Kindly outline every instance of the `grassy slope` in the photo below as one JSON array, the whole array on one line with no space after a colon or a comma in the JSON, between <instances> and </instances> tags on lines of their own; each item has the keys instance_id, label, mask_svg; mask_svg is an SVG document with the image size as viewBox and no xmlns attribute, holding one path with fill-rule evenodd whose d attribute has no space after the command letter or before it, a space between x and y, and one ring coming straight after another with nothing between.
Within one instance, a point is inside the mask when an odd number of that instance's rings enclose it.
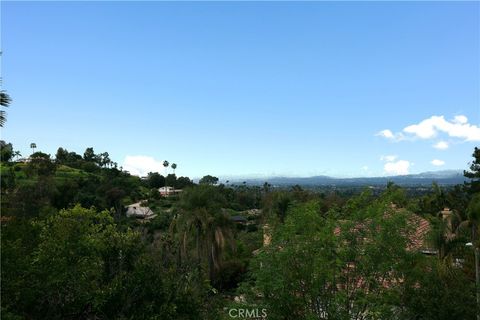
<instances>
[{"instance_id":1,"label":"grassy slope","mask_svg":"<svg viewBox=\"0 0 480 320\"><path fill-rule=\"evenodd\" d=\"M2 163L4 164L0 164L0 168L2 175L4 174L13 168L13 172L15 173L15 180L17 186L26 185L30 185L35 183L38 177L28 177L25 170L27 163L20 163L6 164ZM82 178L86 178L95 174L86 172L82 170L63 165L58 166L53 178L57 185L61 184L67 180L78 180Z\"/></svg>"}]
</instances>

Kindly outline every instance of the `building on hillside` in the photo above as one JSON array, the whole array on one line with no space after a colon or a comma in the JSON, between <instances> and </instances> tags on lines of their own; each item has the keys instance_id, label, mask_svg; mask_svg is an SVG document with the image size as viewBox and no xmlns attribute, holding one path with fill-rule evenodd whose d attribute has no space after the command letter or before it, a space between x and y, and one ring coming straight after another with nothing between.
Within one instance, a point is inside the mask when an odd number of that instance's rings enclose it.
<instances>
[{"instance_id":1,"label":"building on hillside","mask_svg":"<svg viewBox=\"0 0 480 320\"><path fill-rule=\"evenodd\" d=\"M429 240L428 235L431 229L431 225L429 221L415 214L410 214L407 219L407 223L408 227L411 231L409 234L409 243L406 250L420 252L427 255L433 255L437 254L437 250L434 249ZM366 224L362 223L359 223L353 226L353 231L360 231L366 227ZM341 231L341 227L336 227L334 231L334 235L340 235ZM389 216L385 213L385 217ZM368 240L367 238L362 240ZM368 219L366 222L368 223Z\"/></svg>"},{"instance_id":2,"label":"building on hillside","mask_svg":"<svg viewBox=\"0 0 480 320\"><path fill-rule=\"evenodd\" d=\"M258 216L262 213L262 209L250 209L245 211L246 213L246 214L254 216Z\"/></svg>"},{"instance_id":3,"label":"building on hillside","mask_svg":"<svg viewBox=\"0 0 480 320\"><path fill-rule=\"evenodd\" d=\"M434 248L429 238L429 234L431 230L431 223L427 220L420 216L413 213L407 220L407 224L414 229L413 233L410 237L410 244L408 247L409 250L416 250L416 251L426 255L435 255L439 252Z\"/></svg>"},{"instance_id":4,"label":"building on hillside","mask_svg":"<svg viewBox=\"0 0 480 320\"><path fill-rule=\"evenodd\" d=\"M178 194L183 191L180 189L176 189L173 187L167 186L169 187L165 186L164 187L160 187L158 190L161 195L166 197Z\"/></svg>"},{"instance_id":5,"label":"building on hillside","mask_svg":"<svg viewBox=\"0 0 480 320\"><path fill-rule=\"evenodd\" d=\"M154 217L156 216L153 212L149 207L143 206L142 207L141 202L139 202L127 206L127 210L126 213L127 217L133 217L145 219L149 219Z\"/></svg>"}]
</instances>

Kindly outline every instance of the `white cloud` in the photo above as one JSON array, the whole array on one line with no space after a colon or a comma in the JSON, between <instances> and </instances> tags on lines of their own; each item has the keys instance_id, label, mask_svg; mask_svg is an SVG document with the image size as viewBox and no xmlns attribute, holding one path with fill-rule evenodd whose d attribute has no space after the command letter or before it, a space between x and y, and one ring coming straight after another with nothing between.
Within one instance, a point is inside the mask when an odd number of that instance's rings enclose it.
<instances>
[{"instance_id":1,"label":"white cloud","mask_svg":"<svg viewBox=\"0 0 480 320\"><path fill-rule=\"evenodd\" d=\"M462 115L458 115L451 121L445 120L444 116L433 116L420 122L420 123L408 126L403 129L403 131L421 139L430 139L436 137L440 132L445 133L450 137L457 138L467 141L480 141L480 127L468 123L468 118Z\"/></svg>"},{"instance_id":2,"label":"white cloud","mask_svg":"<svg viewBox=\"0 0 480 320\"><path fill-rule=\"evenodd\" d=\"M368 171L369 167L367 166L362 166L361 170L362 168L362 171Z\"/></svg>"},{"instance_id":3,"label":"white cloud","mask_svg":"<svg viewBox=\"0 0 480 320\"><path fill-rule=\"evenodd\" d=\"M422 139L427 139L435 137L437 135L437 131L435 129L434 121L430 120L432 119L428 119L418 123L420 124L412 125L408 126L403 129L404 132L412 134Z\"/></svg>"},{"instance_id":4,"label":"white cloud","mask_svg":"<svg viewBox=\"0 0 480 320\"><path fill-rule=\"evenodd\" d=\"M439 150L445 150L449 148L449 144L445 141L441 141L437 142L437 143L433 145L433 147Z\"/></svg>"},{"instance_id":5,"label":"white cloud","mask_svg":"<svg viewBox=\"0 0 480 320\"><path fill-rule=\"evenodd\" d=\"M400 132L395 133L388 129L382 130L375 135L394 141L409 140L417 138L422 139L432 139L436 137L440 134L445 134L451 138L456 138L465 141L480 141L480 127L468 123L468 118L463 115L457 115L451 120L446 120L444 116L432 116L429 118L423 120L417 124L413 124L406 127ZM449 146L444 142L435 144L441 146L435 148L444 150Z\"/></svg>"},{"instance_id":6,"label":"white cloud","mask_svg":"<svg viewBox=\"0 0 480 320\"><path fill-rule=\"evenodd\" d=\"M386 129L381 131L376 134L377 136L381 136L388 139L393 139L394 137L394 135L391 130Z\"/></svg>"},{"instance_id":7,"label":"white cloud","mask_svg":"<svg viewBox=\"0 0 480 320\"><path fill-rule=\"evenodd\" d=\"M409 161L405 160L399 160L395 162L389 162L385 163L384 168L384 170L386 174L395 175L405 175L409 174L409 169L411 164Z\"/></svg>"},{"instance_id":8,"label":"white cloud","mask_svg":"<svg viewBox=\"0 0 480 320\"><path fill-rule=\"evenodd\" d=\"M376 136L379 136L389 140L396 141L400 141L404 139L404 137L403 133L395 133L395 134L390 130L388 128L377 133Z\"/></svg>"},{"instance_id":9,"label":"white cloud","mask_svg":"<svg viewBox=\"0 0 480 320\"><path fill-rule=\"evenodd\" d=\"M140 155L131 156L127 155L123 163L123 169L130 172L133 175L142 176L146 176L150 172L162 172L166 169L163 166L163 161L155 160L153 157Z\"/></svg>"},{"instance_id":10,"label":"white cloud","mask_svg":"<svg viewBox=\"0 0 480 320\"><path fill-rule=\"evenodd\" d=\"M382 161L391 162L395 161L398 157L397 155L388 155L384 156L381 156L380 159Z\"/></svg>"},{"instance_id":11,"label":"white cloud","mask_svg":"<svg viewBox=\"0 0 480 320\"><path fill-rule=\"evenodd\" d=\"M431 164L435 166L443 166L445 163L445 161L437 159L435 159L431 161Z\"/></svg>"},{"instance_id":12,"label":"white cloud","mask_svg":"<svg viewBox=\"0 0 480 320\"><path fill-rule=\"evenodd\" d=\"M468 118L466 116L462 115L457 115L456 117L455 115L453 122L455 123L462 124L466 124L468 122Z\"/></svg>"}]
</instances>

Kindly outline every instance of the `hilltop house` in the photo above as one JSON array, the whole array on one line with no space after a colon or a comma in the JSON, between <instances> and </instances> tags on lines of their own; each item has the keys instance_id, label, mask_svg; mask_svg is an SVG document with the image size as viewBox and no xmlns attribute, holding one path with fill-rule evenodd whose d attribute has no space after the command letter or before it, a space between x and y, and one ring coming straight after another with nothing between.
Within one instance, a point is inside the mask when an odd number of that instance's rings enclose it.
<instances>
[{"instance_id":1,"label":"hilltop house","mask_svg":"<svg viewBox=\"0 0 480 320\"><path fill-rule=\"evenodd\" d=\"M160 187L158 190L161 195L164 196L169 197L167 196L175 195L183 191L180 189L176 189L173 187L167 186L163 186L165 187Z\"/></svg>"}]
</instances>

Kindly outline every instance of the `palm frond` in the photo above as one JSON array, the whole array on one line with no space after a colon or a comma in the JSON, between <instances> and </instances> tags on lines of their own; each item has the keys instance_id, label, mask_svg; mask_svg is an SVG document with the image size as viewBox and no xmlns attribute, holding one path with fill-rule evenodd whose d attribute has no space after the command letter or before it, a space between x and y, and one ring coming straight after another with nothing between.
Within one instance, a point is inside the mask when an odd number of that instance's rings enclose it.
<instances>
[{"instance_id":1,"label":"palm frond","mask_svg":"<svg viewBox=\"0 0 480 320\"><path fill-rule=\"evenodd\" d=\"M3 127L4 123L5 125L6 119L6 112L2 110L0 112L0 127Z\"/></svg>"},{"instance_id":2,"label":"palm frond","mask_svg":"<svg viewBox=\"0 0 480 320\"><path fill-rule=\"evenodd\" d=\"M0 91L0 105L4 107L8 107L11 101L11 99L9 95L4 91L2 91L4 90Z\"/></svg>"}]
</instances>

